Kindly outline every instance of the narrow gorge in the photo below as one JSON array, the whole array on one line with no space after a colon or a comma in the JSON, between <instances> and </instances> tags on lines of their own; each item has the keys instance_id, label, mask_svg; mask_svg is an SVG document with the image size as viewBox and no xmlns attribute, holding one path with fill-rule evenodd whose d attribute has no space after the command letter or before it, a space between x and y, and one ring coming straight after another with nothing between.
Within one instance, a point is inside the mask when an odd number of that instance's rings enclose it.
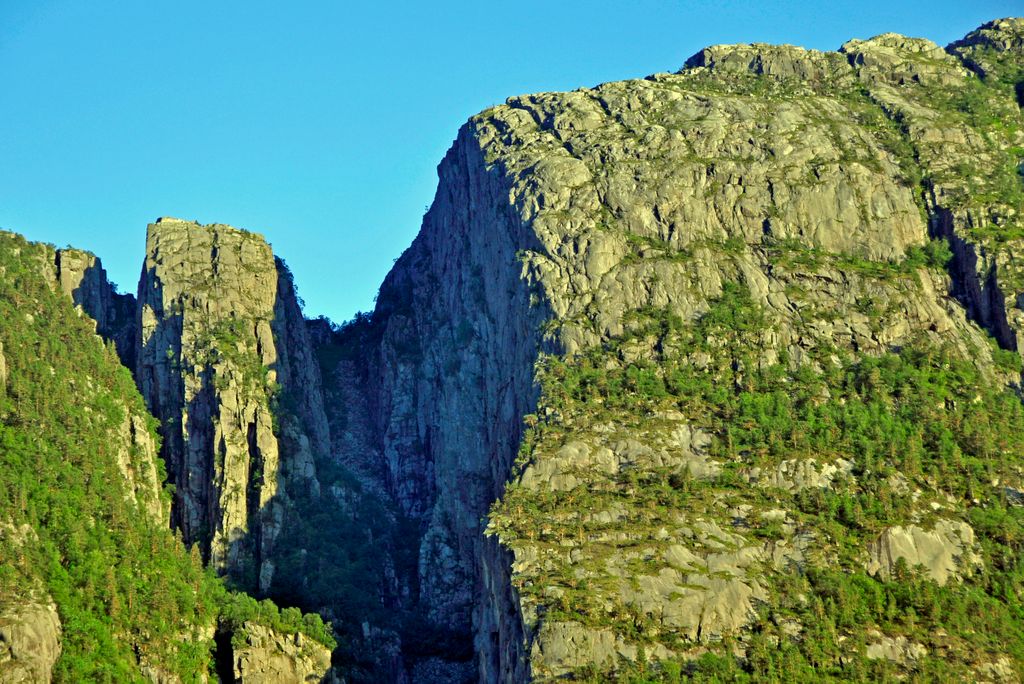
<instances>
[{"instance_id":1,"label":"narrow gorge","mask_svg":"<svg viewBox=\"0 0 1024 684\"><path fill-rule=\"evenodd\" d=\"M444 682L609 681L874 681L896 678L1017 682L1024 676L1024 413L1021 401L1024 296L1024 20L1002 18L947 46L894 34L849 41L834 53L760 44L707 47L678 71L572 91L514 97L469 119L438 167L439 185L418 234L381 285L374 310L341 325L304 317L291 272L260 233L163 217L149 226L137 295L118 294L94 254L0 237L0 681Z\"/></svg>"}]
</instances>

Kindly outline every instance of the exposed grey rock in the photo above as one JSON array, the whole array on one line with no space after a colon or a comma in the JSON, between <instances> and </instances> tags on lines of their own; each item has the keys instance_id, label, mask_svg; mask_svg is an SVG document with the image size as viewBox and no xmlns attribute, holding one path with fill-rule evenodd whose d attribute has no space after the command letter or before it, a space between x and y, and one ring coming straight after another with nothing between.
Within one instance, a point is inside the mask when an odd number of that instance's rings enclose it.
<instances>
[{"instance_id":1,"label":"exposed grey rock","mask_svg":"<svg viewBox=\"0 0 1024 684\"><path fill-rule=\"evenodd\" d=\"M921 644L911 641L901 635L894 637L887 636L873 629L868 635L871 640L866 649L866 656L870 659L883 659L904 667L913 666L915 662L927 655L927 648Z\"/></svg>"},{"instance_id":2,"label":"exposed grey rock","mask_svg":"<svg viewBox=\"0 0 1024 684\"><path fill-rule=\"evenodd\" d=\"M559 677L591 663L600 667L615 663L617 656L617 642L615 634L609 630L594 630L574 622L546 622L542 625L539 637L534 643L532 659L544 664L538 668L538 673L555 677Z\"/></svg>"},{"instance_id":3,"label":"exposed grey rock","mask_svg":"<svg viewBox=\"0 0 1024 684\"><path fill-rule=\"evenodd\" d=\"M902 559L910 569L922 565L926 574L940 584L944 584L952 578L958 578L970 574L980 561L974 550L974 531L968 524L961 521L939 520L930 531L914 525L904 527L900 526L887 529L869 548L868 572L888 579L892 578L897 561Z\"/></svg>"},{"instance_id":4,"label":"exposed grey rock","mask_svg":"<svg viewBox=\"0 0 1024 684\"><path fill-rule=\"evenodd\" d=\"M233 650L233 668L236 681L240 684L319 684L325 681L330 667L330 650L301 634L283 635L261 625L246 622L243 626L244 643Z\"/></svg>"},{"instance_id":5,"label":"exposed grey rock","mask_svg":"<svg viewBox=\"0 0 1024 684\"><path fill-rule=\"evenodd\" d=\"M406 606L427 616L436 627L474 635L479 681L521 681L548 666L545 639L560 639L532 604L517 596L510 579L529 577L557 554L518 538L509 551L481 537L481 520L504 489L522 429L521 422L535 407L534 364L543 351L572 357L624 334L635 311L662 308L688 325L702 314L726 283L741 283L778 323L756 344L768 365L785 355L795 363L816 363L814 351L831 347L859 354L883 353L919 336L985 357L989 343L969 318L992 330L1013 327L1003 291L982 279L961 300L985 303L967 311L949 300L950 281L932 269L907 270L885 282L858 263L894 266L937 231L938 198L923 211L908 167L885 133L861 121L868 110L884 121L907 114L909 143L927 149L921 162L927 173L949 166L937 150L952 144L966 156L978 136L959 126L942 126L927 105L905 95L914 88L944 87L968 77L963 62L930 42L887 34L828 54L785 46L715 46L698 53L681 72L575 91L515 97L470 119L439 167L440 184L419 236L385 280L371 322L347 339L360 347L327 387L350 408L332 417L334 449L365 483L421 525L415 578L399 578ZM782 521L783 537L767 542L747 538L742 529L699 529L690 518L656 533L701 561L697 566L661 568L609 599L647 608L691 640L711 639L742 629L767 591L758 576L765 566L781 569L805 564L823 541ZM592 425L575 416L563 441L516 473L516 484L540 493L566 492L627 474L638 464L710 481L724 469L707 454L706 433L683 420L651 419L652 427ZM850 463L792 458L771 471L749 474L784 491L827 488L851 476ZM778 265L769 254L779 243L818 255L814 265ZM624 574L629 531L605 532L599 543L617 544L611 567ZM656 339L634 341L611 364L656 356ZM624 512L612 508L588 512L589 519L613 524ZM587 541L556 559L587 558ZM969 271L977 275L994 264L981 256ZM706 545L721 533L730 541L722 550ZM950 230L962 229L959 213Z\"/></svg>"},{"instance_id":6,"label":"exposed grey rock","mask_svg":"<svg viewBox=\"0 0 1024 684\"><path fill-rule=\"evenodd\" d=\"M784 351L791 360L805 363L819 344L862 354L885 352L921 335L954 346L970 357L988 344L968 318L993 332L1003 346L1013 348L1020 325L1000 275L1013 258L970 247L965 230L979 223L958 210L941 223L948 193L964 191L943 172L965 158L975 158L983 169L1003 160L967 125L951 125L924 89L958 87L971 76L961 61L932 42L888 34L865 41L850 41L836 54L760 45L710 47L691 59L682 72L576 91L516 97L475 117L467 126L487 165L478 174L507 187L507 199L497 198L499 217L477 228L481 233L532 232L534 245L517 256L536 303L548 309L552 318L532 344L569 355L595 349L629 329L630 312L665 309L686 323L698 317L727 282L740 282L776 321L765 339L748 341L772 364ZM674 564L620 585L617 600L694 641L739 632L768 594L759 577L766 563L780 569L798 567L817 555L822 540L788 526L782 518L782 538L761 544L729 529L695 526L693 519L650 533L683 542L669 546ZM634 463L666 465L658 437L610 436L583 415L553 419L566 436L550 449L534 453L515 484L541 496L614 481ZM624 531L602 533L561 554L510 529L514 578L528 583L562 566L568 579L626 575L625 562L643 537ZM924 563L937 580L968 571L974 561L968 531L940 526L931 532L892 532L881 546L909 534L908 560ZM930 234L949 238L955 254L952 289L965 308L950 304L948 280L923 268L898 284L877 280L853 264L859 259L895 263L909 250L925 243ZM762 484L788 492L830 488L853 477L852 463L792 458L769 470L746 473ZM519 601L534 673L548 672L545 639L563 639L547 629L533 598ZM778 267L765 251L774 239L830 257L811 268ZM879 130L862 122L865 110L907 126L901 135L922 157L907 162ZM610 365L657 357L657 339L624 344ZM935 196L919 207L908 163L935 175ZM684 461L696 477L713 477L722 467L684 446ZM603 573L571 562L588 556L588 548L608 559ZM629 520L628 511L594 510L588 520ZM453 287L452 272L439 271L439 288ZM619 432L642 431L624 415ZM452 151L464 154L465 131ZM714 539L726 539L722 550L706 545ZM659 557L653 544L641 558ZM493 663L486 676L501 679ZM461 387L442 378L441 387Z\"/></svg>"},{"instance_id":7,"label":"exposed grey rock","mask_svg":"<svg viewBox=\"0 0 1024 684\"><path fill-rule=\"evenodd\" d=\"M275 582L274 545L287 531L288 507L300 495L356 510L360 496L379 497L407 527L413 559L398 567L387 548L379 586L382 604L424 618L430 631L474 644L474 653L399 662L398 634L366 624L365 640L386 645L377 676L394 681L519 681L640 658L638 646L614 631L544 618L543 600L558 596L558 586L537 598L520 597L512 584L559 564L575 567L581 580L609 575L608 609L628 608L688 643L704 643L740 633L770 596L764 573L803 567L827 541L797 527L786 510L727 505L726 510L685 511L646 537L625 524L633 513L625 503L582 512L577 519L606 525L598 534L544 546L518 536L484 538L485 516L510 480L540 496L577 490L646 469L663 472L668 487L714 481L733 465L712 459L710 432L681 416L656 415L589 422L587 416L540 416L565 430L565 440L512 471L524 423L537 404L535 364L543 352L571 357L624 335L637 311L662 310L690 325L728 283L741 283L777 323L756 341L761 363L826 364L815 352L882 353L923 335L991 366L984 327L1010 350L1024 342L1024 290L1010 278L1019 270L1009 248L977 244L970 231L988 222L1016 226L1014 208L968 206L957 197L992 194L991 179L949 172L966 158L992 169L1018 140L992 138L944 115L925 89L961 87L972 73L992 75L1005 67L998 55L1021 49L1019 20L995 21L945 50L928 41L887 34L828 53L768 45L714 46L699 52L681 72L580 90L516 97L469 120L441 164L439 189L418 237L387 278L372 317L340 336L344 354L328 380L330 430L312 347L289 274L260 237L229 227L162 219L150 226L136 324L139 346L124 351L122 305L94 256L72 250L56 251L51 277L135 363L138 383L164 434L163 453L176 493L172 518L188 543L198 542L213 564L263 591ZM970 574L974 532L964 523L940 520L930 532L914 525L889 528L870 549L870 571L889 578L898 559L921 565L938 582ZM831 488L853 477L852 463L799 456L742 475L781 492ZM119 461L128 483L154 516L153 445L137 438L140 416L127 416ZM293 661L268 652L300 645L258 631L234 665L252 681L302 676ZM955 254L950 278L929 269L896 271L896 264L932 235L947 239ZM358 495L337 482L321 488L316 465L331 452L366 486ZM610 365L656 358L661 342L650 334L624 344ZM900 145L862 120L866 111L897 127ZM812 255L814 263L785 264L772 255L780 247ZM904 654L911 645L881 641L868 647L879 657ZM779 538L751 538L750 526L777 524ZM603 568L584 567L597 543L608 555ZM922 205L913 170L928 177ZM317 344L338 344L331 333Z\"/></svg>"},{"instance_id":8,"label":"exposed grey rock","mask_svg":"<svg viewBox=\"0 0 1024 684\"><path fill-rule=\"evenodd\" d=\"M969 68L984 76L997 76L1018 64L1017 55L1024 50L1024 18L1003 18L986 23L963 38L950 44L946 50L962 59Z\"/></svg>"},{"instance_id":9,"label":"exposed grey rock","mask_svg":"<svg viewBox=\"0 0 1024 684\"><path fill-rule=\"evenodd\" d=\"M532 292L516 254L535 245L535 238L508 205L508 187L502 179L487 171L482 151L468 126L440 166L441 184L419 237L400 259L382 287L373 316L373 332L356 365L365 369L364 398L356 403L356 418L334 436L343 462L373 481L371 488L386 493L400 512L421 523L415 577L398 577L399 586L418 586L401 601L427 618L433 628L464 644L475 641L476 659L469 669L471 679L520 681L526 678L525 642L508 578L511 557L493 540L484 540L482 520L508 474L522 430L521 418L534 403L533 364L546 309L530 302ZM455 662L453 671L467 671ZM375 454L376 465L366 455Z\"/></svg>"},{"instance_id":10,"label":"exposed grey rock","mask_svg":"<svg viewBox=\"0 0 1024 684\"><path fill-rule=\"evenodd\" d=\"M97 333L106 339L114 342L123 363L130 368L134 367L135 338L137 331L135 324L135 298L131 295L117 293L114 285L109 282L105 271L99 258L89 252L67 248L56 250L54 258L55 276L58 287L86 314L95 320Z\"/></svg>"},{"instance_id":11,"label":"exposed grey rock","mask_svg":"<svg viewBox=\"0 0 1024 684\"><path fill-rule=\"evenodd\" d=\"M751 44L747 45L717 45L703 49L687 61L686 67L693 68L703 67L716 72L749 73L804 82L826 82L833 83L838 79L850 80L852 76L844 59L836 53L815 51L789 45Z\"/></svg>"},{"instance_id":12,"label":"exposed grey rock","mask_svg":"<svg viewBox=\"0 0 1024 684\"><path fill-rule=\"evenodd\" d=\"M867 40L850 40L840 48L840 53L845 54L855 67L865 67L858 72L859 78L873 85L892 85L899 86L912 83L934 86L954 86L960 84L966 72L957 60L936 44L926 39L910 38L892 33L886 33Z\"/></svg>"},{"instance_id":13,"label":"exposed grey rock","mask_svg":"<svg viewBox=\"0 0 1024 684\"><path fill-rule=\"evenodd\" d=\"M42 601L27 596L19 598L0 598L0 681L4 684L46 684L50 682L53 668L61 652L61 625L55 603L48 599Z\"/></svg>"},{"instance_id":14,"label":"exposed grey rock","mask_svg":"<svg viewBox=\"0 0 1024 684\"><path fill-rule=\"evenodd\" d=\"M766 473L762 473L756 469L749 474L761 486L772 487L788 491L797 491L810 488L822 489L829 488L835 479L850 476L853 466L852 462L842 459L834 463L820 464L814 459L797 460L793 459L786 459L775 469Z\"/></svg>"},{"instance_id":15,"label":"exposed grey rock","mask_svg":"<svg viewBox=\"0 0 1024 684\"><path fill-rule=\"evenodd\" d=\"M695 641L716 640L748 624L754 615L755 602L767 600L766 590L756 578L747 576L746 569L760 558L760 548L715 554L704 559L691 554L686 567L690 572L681 572L673 568L663 568L658 575L635 577L635 587L626 582L622 588L624 604L635 606L642 614L652 615L666 629Z\"/></svg>"},{"instance_id":16,"label":"exposed grey rock","mask_svg":"<svg viewBox=\"0 0 1024 684\"><path fill-rule=\"evenodd\" d=\"M474 673L472 663L464 662L453 662L442 657L433 657L418 661L414 664L410 676L410 682L468 682L474 679Z\"/></svg>"},{"instance_id":17,"label":"exposed grey rock","mask_svg":"<svg viewBox=\"0 0 1024 684\"><path fill-rule=\"evenodd\" d=\"M612 476L638 466L664 468L699 479L712 477L721 471L721 465L710 459L706 451L711 437L704 431L670 416L665 424L652 422L650 429L631 430L629 437L611 440L599 430L590 431L580 430L556 453L525 470L522 477L524 486L549 488L556 491L567 490L586 485L594 473Z\"/></svg>"},{"instance_id":18,"label":"exposed grey rock","mask_svg":"<svg viewBox=\"0 0 1024 684\"><path fill-rule=\"evenodd\" d=\"M162 422L163 454L176 493L171 519L188 544L199 543L213 566L265 591L273 577L273 548L291 497L299 493L319 494L313 455L327 452L329 441L317 370L289 274L260 236L223 225L203 226L174 219L160 219L148 229L146 263L139 289L139 330L137 382L152 411ZM278 393L292 398L293 412L275 412Z\"/></svg>"},{"instance_id":19,"label":"exposed grey rock","mask_svg":"<svg viewBox=\"0 0 1024 684\"><path fill-rule=\"evenodd\" d=\"M117 433L116 456L117 464L126 481L128 491L134 494L134 499L149 515L157 524L166 524L168 514L162 496L162 483L159 478L157 448L152 438L147 425L147 417L127 409L121 428Z\"/></svg>"},{"instance_id":20,"label":"exposed grey rock","mask_svg":"<svg viewBox=\"0 0 1024 684\"><path fill-rule=\"evenodd\" d=\"M1010 658L1003 656L991 662L984 663L977 668L978 681L986 683L991 682L1001 684L1016 684L1021 681L1015 669L1013 662Z\"/></svg>"}]
</instances>

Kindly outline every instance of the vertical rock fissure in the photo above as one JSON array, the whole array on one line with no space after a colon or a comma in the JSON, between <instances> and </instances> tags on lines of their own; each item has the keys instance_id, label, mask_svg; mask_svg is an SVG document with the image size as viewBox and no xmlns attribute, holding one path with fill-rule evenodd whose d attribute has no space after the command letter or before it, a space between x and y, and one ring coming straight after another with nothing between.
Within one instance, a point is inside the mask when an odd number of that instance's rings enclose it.
<instances>
[{"instance_id":1,"label":"vertical rock fissure","mask_svg":"<svg viewBox=\"0 0 1024 684\"><path fill-rule=\"evenodd\" d=\"M953 255L948 267L951 283L950 295L963 305L968 317L990 333L1002 349L1017 350L1017 341L1008 321L1004 301L1004 295L999 286L995 263L988 264L983 278L979 270L977 248L957 234L954 225L955 219L952 211L938 205L932 198L930 210L930 232L933 238L945 239Z\"/></svg>"},{"instance_id":2,"label":"vertical rock fissure","mask_svg":"<svg viewBox=\"0 0 1024 684\"><path fill-rule=\"evenodd\" d=\"M261 496L264 484L264 460L257 442L257 426L255 422L248 422L246 439L249 461L249 474L247 486L247 508L249 515L250 533L258 540L262 535L260 520L261 502ZM254 564L256 568L261 568L263 560L262 545L258 543L253 545Z\"/></svg>"},{"instance_id":3,"label":"vertical rock fissure","mask_svg":"<svg viewBox=\"0 0 1024 684\"><path fill-rule=\"evenodd\" d=\"M211 368L203 368L199 374L199 388L184 410L183 438L184 458L177 454L168 454L175 460L180 462L180 489L185 492L179 523L183 538L187 543L198 542L202 556L207 563L218 563L218 555L212 542L219 531L223 515L220 493L226 485L223 478L226 447L221 439L219 444L214 441L212 416L216 414L217 399L214 390L213 372Z\"/></svg>"},{"instance_id":4,"label":"vertical rock fissure","mask_svg":"<svg viewBox=\"0 0 1024 684\"><path fill-rule=\"evenodd\" d=\"M219 628L215 633L214 638L214 657L217 677L220 684L235 684L236 680L234 669L234 651L232 643L232 632L223 628Z\"/></svg>"}]
</instances>

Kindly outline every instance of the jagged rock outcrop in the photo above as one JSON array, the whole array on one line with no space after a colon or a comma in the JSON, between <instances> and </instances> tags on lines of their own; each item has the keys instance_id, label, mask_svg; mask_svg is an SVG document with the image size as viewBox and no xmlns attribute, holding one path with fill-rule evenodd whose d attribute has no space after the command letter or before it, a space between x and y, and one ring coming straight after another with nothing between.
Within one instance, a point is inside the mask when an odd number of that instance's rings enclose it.
<instances>
[{"instance_id":1,"label":"jagged rock outcrop","mask_svg":"<svg viewBox=\"0 0 1024 684\"><path fill-rule=\"evenodd\" d=\"M954 281L953 294L964 304L970 317L989 330L1004 347L1015 349L1024 319L1016 303L1021 286L1020 269L1013 255L1020 247L1020 149L1024 136L1018 124L1021 114L1014 95L1019 75L1016 71L1019 54L997 52L991 35L1000 34L1006 40L994 42L1011 46L1024 28L1019 18L990 23L943 50L926 41L887 34L868 41L851 41L841 48L858 68L858 77L868 85L869 95L898 121L910 143L919 171L932 234L948 239L955 255L951 270ZM977 63L973 55L995 51L1010 68L992 69L982 78L970 73ZM891 75L894 55L901 56L910 72L907 78L896 79Z\"/></svg>"},{"instance_id":2,"label":"jagged rock outcrop","mask_svg":"<svg viewBox=\"0 0 1024 684\"><path fill-rule=\"evenodd\" d=\"M4 684L49 684L55 663L61 654L61 626L56 607L52 600L40 601L26 596L15 600L0 599L0 681Z\"/></svg>"},{"instance_id":3,"label":"jagged rock outcrop","mask_svg":"<svg viewBox=\"0 0 1024 684\"><path fill-rule=\"evenodd\" d=\"M866 656L870 659L884 659L902 666L910 666L926 654L927 650L923 645L910 641L906 637L900 636L892 638L875 631L868 635L876 641L867 645Z\"/></svg>"},{"instance_id":4,"label":"jagged rock outcrop","mask_svg":"<svg viewBox=\"0 0 1024 684\"><path fill-rule=\"evenodd\" d=\"M198 543L212 566L231 574L247 585L266 590L274 576L273 551L291 496L319 494L313 454L326 452L328 440L317 371L289 273L260 236L222 225L203 226L174 219L161 219L148 227L146 263L139 288L139 341L136 377L145 399L162 424L162 452L175 493L172 520L188 544Z\"/></svg>"},{"instance_id":5,"label":"jagged rock outcrop","mask_svg":"<svg viewBox=\"0 0 1024 684\"><path fill-rule=\"evenodd\" d=\"M298 633L333 648L333 636L318 617L293 609L283 613L270 601L261 602L227 591L222 581L205 570L197 548L187 550L169 528L169 509L164 499L155 425L129 371L87 308L102 313L114 291L91 255L28 241L15 234L0 232L0 324L5 387L0 396L0 681L68 681L208 681L216 625L245 620L256 628L269 622L279 634L313 653L318 664L328 646L306 647ZM307 383L314 399L280 398L290 410L279 412L284 442L327 438L300 423L319 396L314 376L301 376L306 357L283 355L281 376ZM305 329L295 303L280 302L280 319L295 323L299 337L289 341L298 347ZM277 289L295 298L284 274Z\"/></svg>"},{"instance_id":6,"label":"jagged rock outcrop","mask_svg":"<svg viewBox=\"0 0 1024 684\"><path fill-rule=\"evenodd\" d=\"M319 684L326 681L331 662L330 650L302 634L282 635L271 629L260 625L247 623L242 626L241 638L232 638L231 664L235 683L243 684Z\"/></svg>"},{"instance_id":7,"label":"jagged rock outcrop","mask_svg":"<svg viewBox=\"0 0 1024 684\"><path fill-rule=\"evenodd\" d=\"M1020 63L1019 56L1024 48L1024 23L1018 18L1003 18L986 23L963 38L951 44L948 49L962 59L967 67L984 77L1009 78L1020 77ZM1019 83L1014 83L1018 98L1023 89L1019 87Z\"/></svg>"},{"instance_id":8,"label":"jagged rock outcrop","mask_svg":"<svg viewBox=\"0 0 1024 684\"><path fill-rule=\"evenodd\" d=\"M138 329L135 324L136 299L131 294L119 294L109 281L99 258L83 250L67 248L55 250L54 263L55 277L60 289L90 317L96 321L97 334L113 342L124 365L129 368L134 368L135 337Z\"/></svg>"}]
</instances>

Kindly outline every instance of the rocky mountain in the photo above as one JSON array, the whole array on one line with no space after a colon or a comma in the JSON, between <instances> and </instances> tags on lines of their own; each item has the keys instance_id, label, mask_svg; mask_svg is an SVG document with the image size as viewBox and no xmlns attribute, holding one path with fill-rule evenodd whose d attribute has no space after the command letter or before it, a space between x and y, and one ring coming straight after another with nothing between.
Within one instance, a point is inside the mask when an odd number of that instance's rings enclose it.
<instances>
[{"instance_id":1,"label":"rocky mountain","mask_svg":"<svg viewBox=\"0 0 1024 684\"><path fill-rule=\"evenodd\" d=\"M470 120L441 164L439 190L418 237L383 284L374 315L341 331L335 343L363 348L358 382L344 363L324 381L368 388L334 434L340 458L395 502L422 530L409 598L435 629L473 637L473 663L447 663L446 680L521 681L530 678L693 675L863 678L908 670L939 676L1002 676L1018 667L1013 647L993 642L1015 632L1012 601L993 589L1015 577L1016 541L1003 535L1017 517L1019 406L1019 247L1022 203L1021 20L1003 20L983 27L948 48L889 34L826 53L766 45L711 47L695 55L682 71L571 92L517 97ZM987 627L942 616L969 612L981 600L997 615ZM941 607L922 620L924 594ZM915 657L886 658L897 642ZM873 614L871 600L893 608Z\"/></svg>"},{"instance_id":2,"label":"rocky mountain","mask_svg":"<svg viewBox=\"0 0 1024 684\"><path fill-rule=\"evenodd\" d=\"M93 255L1 238L0 356L0 678L71 681L116 662L118 676L156 680L318 681L330 665L317 612L340 639L331 676L355 682L681 681L943 680L1019 681L1024 671L1024 407L1020 401L1024 320L1024 19L994 20L947 47L892 34L848 42L834 53L758 44L706 47L679 71L573 91L515 97L470 119L439 166L439 187L418 236L382 284L375 310L343 325L304 320L291 275L261 236L234 228L162 218L150 226L138 297L116 294ZM292 608L231 594L202 564L224 577L229 586ZM33 588L14 601L17 582Z\"/></svg>"},{"instance_id":3,"label":"rocky mountain","mask_svg":"<svg viewBox=\"0 0 1024 684\"><path fill-rule=\"evenodd\" d=\"M231 648L232 639L244 644L251 634L260 634L261 644L238 669L238 681L261 681L243 672L260 672L268 662L288 661L320 680L326 675L333 639L319 619L229 592L221 581L203 569L198 546L189 551L169 527L170 499L164 492L165 466L158 456L160 440L157 427L122 360L132 357L125 344L137 329L124 312L134 309L134 297L118 295L106 280L98 260L87 253L28 242L11 233L0 233L0 532L0 682L150 681L155 682L207 681L217 674L218 661L229 661L241 650ZM96 332L111 335L107 343Z\"/></svg>"}]
</instances>

